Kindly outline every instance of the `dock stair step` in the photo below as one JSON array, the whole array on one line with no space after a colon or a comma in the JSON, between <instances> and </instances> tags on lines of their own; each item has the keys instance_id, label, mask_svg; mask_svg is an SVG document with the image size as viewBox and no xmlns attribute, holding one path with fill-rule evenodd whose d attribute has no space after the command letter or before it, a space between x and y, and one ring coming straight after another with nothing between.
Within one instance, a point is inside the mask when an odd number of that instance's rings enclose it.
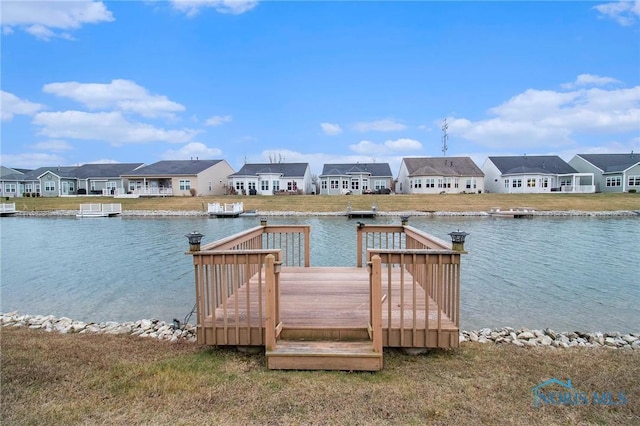
<instances>
[{"instance_id":1,"label":"dock stair step","mask_svg":"<svg viewBox=\"0 0 640 426\"><path fill-rule=\"evenodd\" d=\"M292 340L278 340L275 349L266 352L267 366L270 369L307 370L379 371L383 367L383 354L375 352L371 341L314 341Z\"/></svg>"}]
</instances>

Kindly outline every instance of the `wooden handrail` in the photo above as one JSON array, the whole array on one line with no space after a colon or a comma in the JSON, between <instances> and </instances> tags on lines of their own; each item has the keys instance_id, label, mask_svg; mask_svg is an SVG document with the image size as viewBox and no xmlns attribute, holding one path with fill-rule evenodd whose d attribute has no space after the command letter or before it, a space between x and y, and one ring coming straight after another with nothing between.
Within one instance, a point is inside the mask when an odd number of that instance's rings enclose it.
<instances>
[{"instance_id":1,"label":"wooden handrail","mask_svg":"<svg viewBox=\"0 0 640 426\"><path fill-rule=\"evenodd\" d=\"M374 352L378 353L382 353L383 349L382 328L382 304L384 300L381 295L382 293L382 281L381 260L380 256L374 256L371 261L370 282L370 312L371 330Z\"/></svg>"}]
</instances>

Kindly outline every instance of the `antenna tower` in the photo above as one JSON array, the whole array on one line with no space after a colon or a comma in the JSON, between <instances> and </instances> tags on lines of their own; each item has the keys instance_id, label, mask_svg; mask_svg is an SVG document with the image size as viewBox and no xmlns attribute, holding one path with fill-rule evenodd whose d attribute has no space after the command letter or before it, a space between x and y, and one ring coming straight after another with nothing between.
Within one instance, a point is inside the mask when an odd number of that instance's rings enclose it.
<instances>
[{"instance_id":1,"label":"antenna tower","mask_svg":"<svg viewBox=\"0 0 640 426\"><path fill-rule=\"evenodd\" d=\"M447 157L446 156L446 153L448 149L448 143L447 145L448 137L447 131L448 127L447 119L446 117L443 121L442 129L443 133L442 138L442 149L443 156Z\"/></svg>"}]
</instances>

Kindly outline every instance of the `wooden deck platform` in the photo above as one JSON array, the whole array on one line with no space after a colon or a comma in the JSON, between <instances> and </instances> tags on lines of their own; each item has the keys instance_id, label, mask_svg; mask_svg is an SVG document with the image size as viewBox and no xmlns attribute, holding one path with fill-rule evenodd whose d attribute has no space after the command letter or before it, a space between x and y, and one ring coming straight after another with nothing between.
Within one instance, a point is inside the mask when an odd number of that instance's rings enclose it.
<instances>
[{"instance_id":1,"label":"wooden deck platform","mask_svg":"<svg viewBox=\"0 0 640 426\"><path fill-rule=\"evenodd\" d=\"M193 250L196 289L197 337L199 344L225 346L261 346L265 348L267 366L272 369L325 369L378 371L382 368L384 347L423 348L453 348L459 346L460 280L460 257L465 248L452 249L451 245L409 226L359 224L355 227L357 240L355 267L310 267L310 225L269 225L265 219L259 226Z\"/></svg>"},{"instance_id":2,"label":"wooden deck platform","mask_svg":"<svg viewBox=\"0 0 640 426\"><path fill-rule=\"evenodd\" d=\"M370 319L369 296L369 275L366 269L354 267L283 267L280 276L280 319L282 323L281 338L287 339L324 340L330 339L349 340L367 339L368 335L367 329ZM383 338L384 346L397 347L449 347L453 340L457 343L459 329L444 313L440 310L440 330L446 330L446 345L442 342L444 333L429 333L438 329L438 307L431 298L427 298L421 286L406 285L402 294L399 283L400 270L394 270L391 289L383 287L382 316ZM234 331L237 317L244 325L248 320L258 328L264 328L264 323L259 316L266 312L265 299L259 295L258 276L242 287L221 306L216 309L216 328L228 328L227 337L228 344L249 345L242 336L236 341ZM237 315L233 316L225 315L224 311L236 306L236 297L239 301ZM405 307L395 301L416 301L416 318L408 302ZM245 304L247 291L250 292L250 307ZM204 326L213 325L213 318L209 317ZM217 341L225 341L222 334ZM390 306L386 300L394 301ZM390 289L392 298L387 297ZM263 306L258 306L259 300Z\"/></svg>"}]
</instances>

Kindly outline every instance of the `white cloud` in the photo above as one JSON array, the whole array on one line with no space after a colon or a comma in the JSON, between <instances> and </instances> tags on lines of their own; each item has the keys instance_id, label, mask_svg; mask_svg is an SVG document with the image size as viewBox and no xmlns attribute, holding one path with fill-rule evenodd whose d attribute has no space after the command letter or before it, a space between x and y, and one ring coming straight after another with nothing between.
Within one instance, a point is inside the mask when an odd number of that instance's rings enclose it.
<instances>
[{"instance_id":1,"label":"white cloud","mask_svg":"<svg viewBox=\"0 0 640 426\"><path fill-rule=\"evenodd\" d=\"M562 84L561 87L567 89L571 89L579 87L590 86L605 86L613 84L617 84L622 83L618 80L610 77L604 77L596 75L588 74L580 74L574 82L566 83Z\"/></svg>"},{"instance_id":2,"label":"white cloud","mask_svg":"<svg viewBox=\"0 0 640 426\"><path fill-rule=\"evenodd\" d=\"M83 104L91 109L113 108L126 112L136 113L146 117L169 116L185 110L184 106L170 100L164 95L152 95L143 87L130 80L116 79L107 84L97 83L63 82L46 84L42 89L46 93L72 99Z\"/></svg>"},{"instance_id":3,"label":"white cloud","mask_svg":"<svg viewBox=\"0 0 640 426\"><path fill-rule=\"evenodd\" d=\"M167 150L162 156L163 159L168 160L193 159L191 158L208 159L214 159L219 157L222 155L222 151L217 148L208 148L205 144L198 142L192 142L176 150Z\"/></svg>"},{"instance_id":4,"label":"white cloud","mask_svg":"<svg viewBox=\"0 0 640 426\"><path fill-rule=\"evenodd\" d=\"M11 121L15 115L33 115L43 108L42 104L35 103L19 98L11 93L0 90L0 117L2 121Z\"/></svg>"},{"instance_id":5,"label":"white cloud","mask_svg":"<svg viewBox=\"0 0 640 426\"><path fill-rule=\"evenodd\" d=\"M3 27L3 33L8 34L12 33L14 28L19 28L43 40L48 40L53 37L72 38L70 34L64 30L75 30L86 24L94 24L102 22L110 22L114 20L113 15L101 1L81 0L73 1L3 1L0 22Z\"/></svg>"},{"instance_id":6,"label":"white cloud","mask_svg":"<svg viewBox=\"0 0 640 426\"><path fill-rule=\"evenodd\" d=\"M398 152L413 151L418 151L422 149L422 144L417 140L406 138L402 138L395 140L388 140L381 144L380 144L365 140L359 142L358 144L350 145L349 148L353 151L359 154L380 155L386 155Z\"/></svg>"},{"instance_id":7,"label":"white cloud","mask_svg":"<svg viewBox=\"0 0 640 426\"><path fill-rule=\"evenodd\" d=\"M324 133L331 136L337 135L342 133L342 129L338 124L330 123L324 122L326 123L321 123L320 125Z\"/></svg>"},{"instance_id":8,"label":"white cloud","mask_svg":"<svg viewBox=\"0 0 640 426\"><path fill-rule=\"evenodd\" d=\"M542 147L551 147L558 150L567 145L575 145L573 138L581 134L620 134L639 131L640 115L640 85L632 88L606 90L601 88L581 89L569 92L559 92L530 89L489 110L495 117L484 120L473 121L462 118L452 118L449 123L450 136L459 136L485 146L495 148L514 148L519 147L531 149Z\"/></svg>"},{"instance_id":9,"label":"white cloud","mask_svg":"<svg viewBox=\"0 0 640 426\"><path fill-rule=\"evenodd\" d=\"M219 126L225 123L231 122L232 120L232 116L230 115L226 115L222 116L216 115L218 116L213 116L206 120L205 123L206 126Z\"/></svg>"},{"instance_id":10,"label":"white cloud","mask_svg":"<svg viewBox=\"0 0 640 426\"><path fill-rule=\"evenodd\" d=\"M73 149L73 146L67 142L63 140L50 140L39 142L31 146L33 149L40 150L48 151L57 152L67 151Z\"/></svg>"},{"instance_id":11,"label":"white cloud","mask_svg":"<svg viewBox=\"0 0 640 426\"><path fill-rule=\"evenodd\" d=\"M417 151L422 149L422 144L418 141L413 139L405 138L401 138L396 140L389 140L385 142L385 146L392 151Z\"/></svg>"},{"instance_id":12,"label":"white cloud","mask_svg":"<svg viewBox=\"0 0 640 426\"><path fill-rule=\"evenodd\" d=\"M377 131L381 132L396 131L406 130L407 126L394 120L388 119L379 120L370 122L360 122L356 123L353 127L356 131L363 132Z\"/></svg>"},{"instance_id":13,"label":"white cloud","mask_svg":"<svg viewBox=\"0 0 640 426\"><path fill-rule=\"evenodd\" d=\"M144 123L129 121L119 112L107 112L91 113L79 111L64 111L62 112L41 112L34 117L33 124L41 127L38 134L54 138L65 138L87 140L101 140L106 141L116 146L133 143L161 142L178 143L190 142L198 132L191 129L167 130Z\"/></svg>"},{"instance_id":14,"label":"white cloud","mask_svg":"<svg viewBox=\"0 0 640 426\"><path fill-rule=\"evenodd\" d=\"M201 9L208 8L214 8L218 13L233 14L241 14L251 10L257 6L258 2L257 0L172 0L172 3L175 8L190 17L197 15Z\"/></svg>"},{"instance_id":15,"label":"white cloud","mask_svg":"<svg viewBox=\"0 0 640 426\"><path fill-rule=\"evenodd\" d=\"M67 160L60 156L54 154L36 153L6 154L0 153L0 164L4 165L8 167L17 168L34 169L47 166L67 164Z\"/></svg>"},{"instance_id":16,"label":"white cloud","mask_svg":"<svg viewBox=\"0 0 640 426\"><path fill-rule=\"evenodd\" d=\"M613 19L619 24L623 26L630 26L637 22L640 17L640 1L636 0L628 1L630 0L621 0L623 1L611 2L597 5L592 8L596 9L601 15L601 16Z\"/></svg>"}]
</instances>

